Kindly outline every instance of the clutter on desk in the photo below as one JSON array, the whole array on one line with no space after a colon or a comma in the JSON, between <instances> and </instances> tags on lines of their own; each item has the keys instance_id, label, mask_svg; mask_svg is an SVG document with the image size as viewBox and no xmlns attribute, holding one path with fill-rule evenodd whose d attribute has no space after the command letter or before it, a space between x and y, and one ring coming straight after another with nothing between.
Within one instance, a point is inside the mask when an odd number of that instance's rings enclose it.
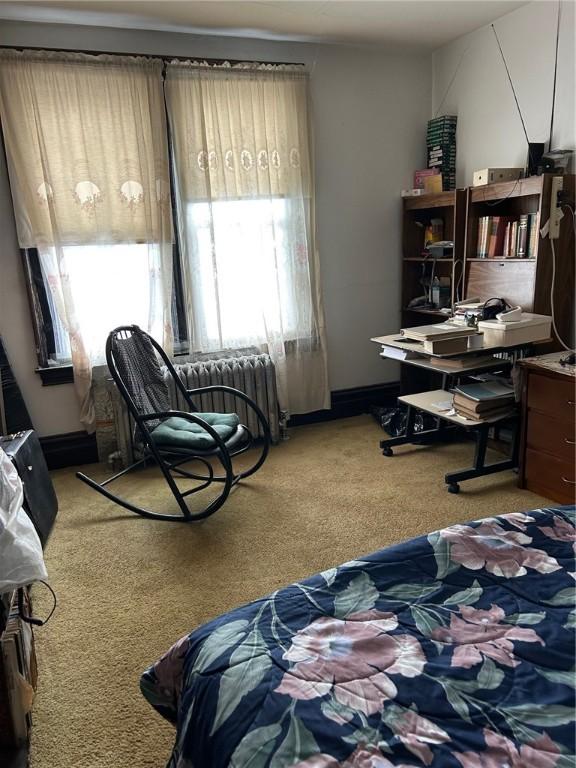
<instances>
[{"instance_id":1,"label":"clutter on desk","mask_svg":"<svg viewBox=\"0 0 576 768\"><path fill-rule=\"evenodd\" d=\"M422 356L413 350L403 349L386 345L382 345L382 350L380 354L383 357L399 360L407 360L421 357Z\"/></svg>"},{"instance_id":2,"label":"clutter on desk","mask_svg":"<svg viewBox=\"0 0 576 768\"><path fill-rule=\"evenodd\" d=\"M444 371L448 370L455 371L470 369L471 365L480 366L495 362L494 356L490 355L471 356L470 355L438 358L432 357L428 358L428 363L434 367L440 368Z\"/></svg>"},{"instance_id":3,"label":"clutter on desk","mask_svg":"<svg viewBox=\"0 0 576 768\"><path fill-rule=\"evenodd\" d=\"M480 421L505 415L512 410L515 400L515 395L513 386L503 381L489 381L460 385L455 388L454 393L453 406L457 414L471 420Z\"/></svg>"},{"instance_id":4,"label":"clutter on desk","mask_svg":"<svg viewBox=\"0 0 576 768\"><path fill-rule=\"evenodd\" d=\"M436 324L401 329L400 333L402 337L423 342L433 340L440 340L453 338L461 336L465 337L473 335L477 333L476 328L445 322Z\"/></svg>"},{"instance_id":5,"label":"clutter on desk","mask_svg":"<svg viewBox=\"0 0 576 768\"><path fill-rule=\"evenodd\" d=\"M424 352L436 355L448 355L466 352L468 348L468 337L460 335L452 337L439 339L437 338L427 339L423 341L424 348Z\"/></svg>"}]
</instances>

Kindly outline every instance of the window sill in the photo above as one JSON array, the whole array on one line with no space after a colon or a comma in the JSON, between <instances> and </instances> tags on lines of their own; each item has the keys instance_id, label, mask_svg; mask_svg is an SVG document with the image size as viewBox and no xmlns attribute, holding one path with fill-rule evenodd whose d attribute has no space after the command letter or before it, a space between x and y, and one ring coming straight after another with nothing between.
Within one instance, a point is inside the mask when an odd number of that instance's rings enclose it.
<instances>
[{"instance_id":1,"label":"window sill","mask_svg":"<svg viewBox=\"0 0 576 768\"><path fill-rule=\"evenodd\" d=\"M73 373L73 369L71 365L58 365L60 366L40 367L36 368L35 371L41 378L42 386L52 386L73 383L74 379Z\"/></svg>"}]
</instances>

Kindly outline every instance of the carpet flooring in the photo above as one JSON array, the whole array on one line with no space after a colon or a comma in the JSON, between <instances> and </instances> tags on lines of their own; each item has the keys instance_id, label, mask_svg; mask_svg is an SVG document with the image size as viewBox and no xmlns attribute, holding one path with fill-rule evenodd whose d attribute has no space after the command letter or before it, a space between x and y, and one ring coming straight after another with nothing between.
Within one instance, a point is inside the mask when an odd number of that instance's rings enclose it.
<instances>
[{"instance_id":1,"label":"carpet flooring","mask_svg":"<svg viewBox=\"0 0 576 768\"><path fill-rule=\"evenodd\" d=\"M225 611L313 573L399 541L460 521L541 506L546 500L518 488L512 471L465 483L459 496L447 494L442 478L446 471L468 465L473 456L472 444L398 448L393 458L382 458L377 444L383 432L366 416L292 429L290 440L273 449L267 463L255 477L235 490L223 508L205 522L187 525L149 521L122 510L77 481L71 469L53 473L61 510L45 555L51 582L58 595L58 609L47 626L36 631L39 683L35 704L31 751L31 768L162 768L170 754L174 731L146 704L137 687L141 672L183 634ZM167 508L171 503L164 483L151 468L121 482L123 492L135 495L141 503ZM36 612L46 607L43 595L36 589ZM86 470L100 478L104 468L93 466Z\"/></svg>"}]
</instances>

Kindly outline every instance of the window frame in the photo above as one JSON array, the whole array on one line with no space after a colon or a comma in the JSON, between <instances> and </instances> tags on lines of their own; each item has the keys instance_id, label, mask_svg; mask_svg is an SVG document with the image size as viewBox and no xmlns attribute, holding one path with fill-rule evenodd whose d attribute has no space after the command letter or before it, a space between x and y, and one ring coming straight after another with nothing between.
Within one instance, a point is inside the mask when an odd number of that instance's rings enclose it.
<instances>
[{"instance_id":1,"label":"window frame","mask_svg":"<svg viewBox=\"0 0 576 768\"><path fill-rule=\"evenodd\" d=\"M55 343L53 327L47 296L47 289L42 274L37 248L20 249L24 273L38 365L35 370L41 377L43 387L74 382L73 369L71 362L50 362L50 352L55 353ZM179 241L180 233L177 208L175 196L174 159L169 119L166 114L167 137L168 143L173 226L173 290L172 315L175 337L179 340L174 344L173 357L189 355L190 350L182 264L182 249ZM92 55L102 55L102 51L68 48L52 48L41 46L28 46L0 45L0 49L33 50L51 53L82 53ZM188 61L195 58L192 54L188 56L145 54L149 58L162 60L165 66L169 61L176 60ZM213 66L243 64L245 60L227 59L217 59L201 57L203 62ZM290 66L305 66L303 62L253 61L253 65ZM6 159L6 154L1 128L0 131L0 147ZM111 55L134 55L113 51L107 51Z\"/></svg>"}]
</instances>

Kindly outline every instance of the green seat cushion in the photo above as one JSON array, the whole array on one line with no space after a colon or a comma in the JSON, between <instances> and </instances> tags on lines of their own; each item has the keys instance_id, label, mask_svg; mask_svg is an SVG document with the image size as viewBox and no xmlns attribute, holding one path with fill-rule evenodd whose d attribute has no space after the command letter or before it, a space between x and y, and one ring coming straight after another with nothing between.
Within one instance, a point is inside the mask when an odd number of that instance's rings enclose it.
<instances>
[{"instance_id":1,"label":"green seat cushion","mask_svg":"<svg viewBox=\"0 0 576 768\"><path fill-rule=\"evenodd\" d=\"M182 417L170 417L158 425L151 433L152 440L160 448L168 449L173 448L177 450L212 450L217 444L203 427ZM194 414L210 425L225 442L233 435L239 424L239 418L237 414L199 413Z\"/></svg>"}]
</instances>

